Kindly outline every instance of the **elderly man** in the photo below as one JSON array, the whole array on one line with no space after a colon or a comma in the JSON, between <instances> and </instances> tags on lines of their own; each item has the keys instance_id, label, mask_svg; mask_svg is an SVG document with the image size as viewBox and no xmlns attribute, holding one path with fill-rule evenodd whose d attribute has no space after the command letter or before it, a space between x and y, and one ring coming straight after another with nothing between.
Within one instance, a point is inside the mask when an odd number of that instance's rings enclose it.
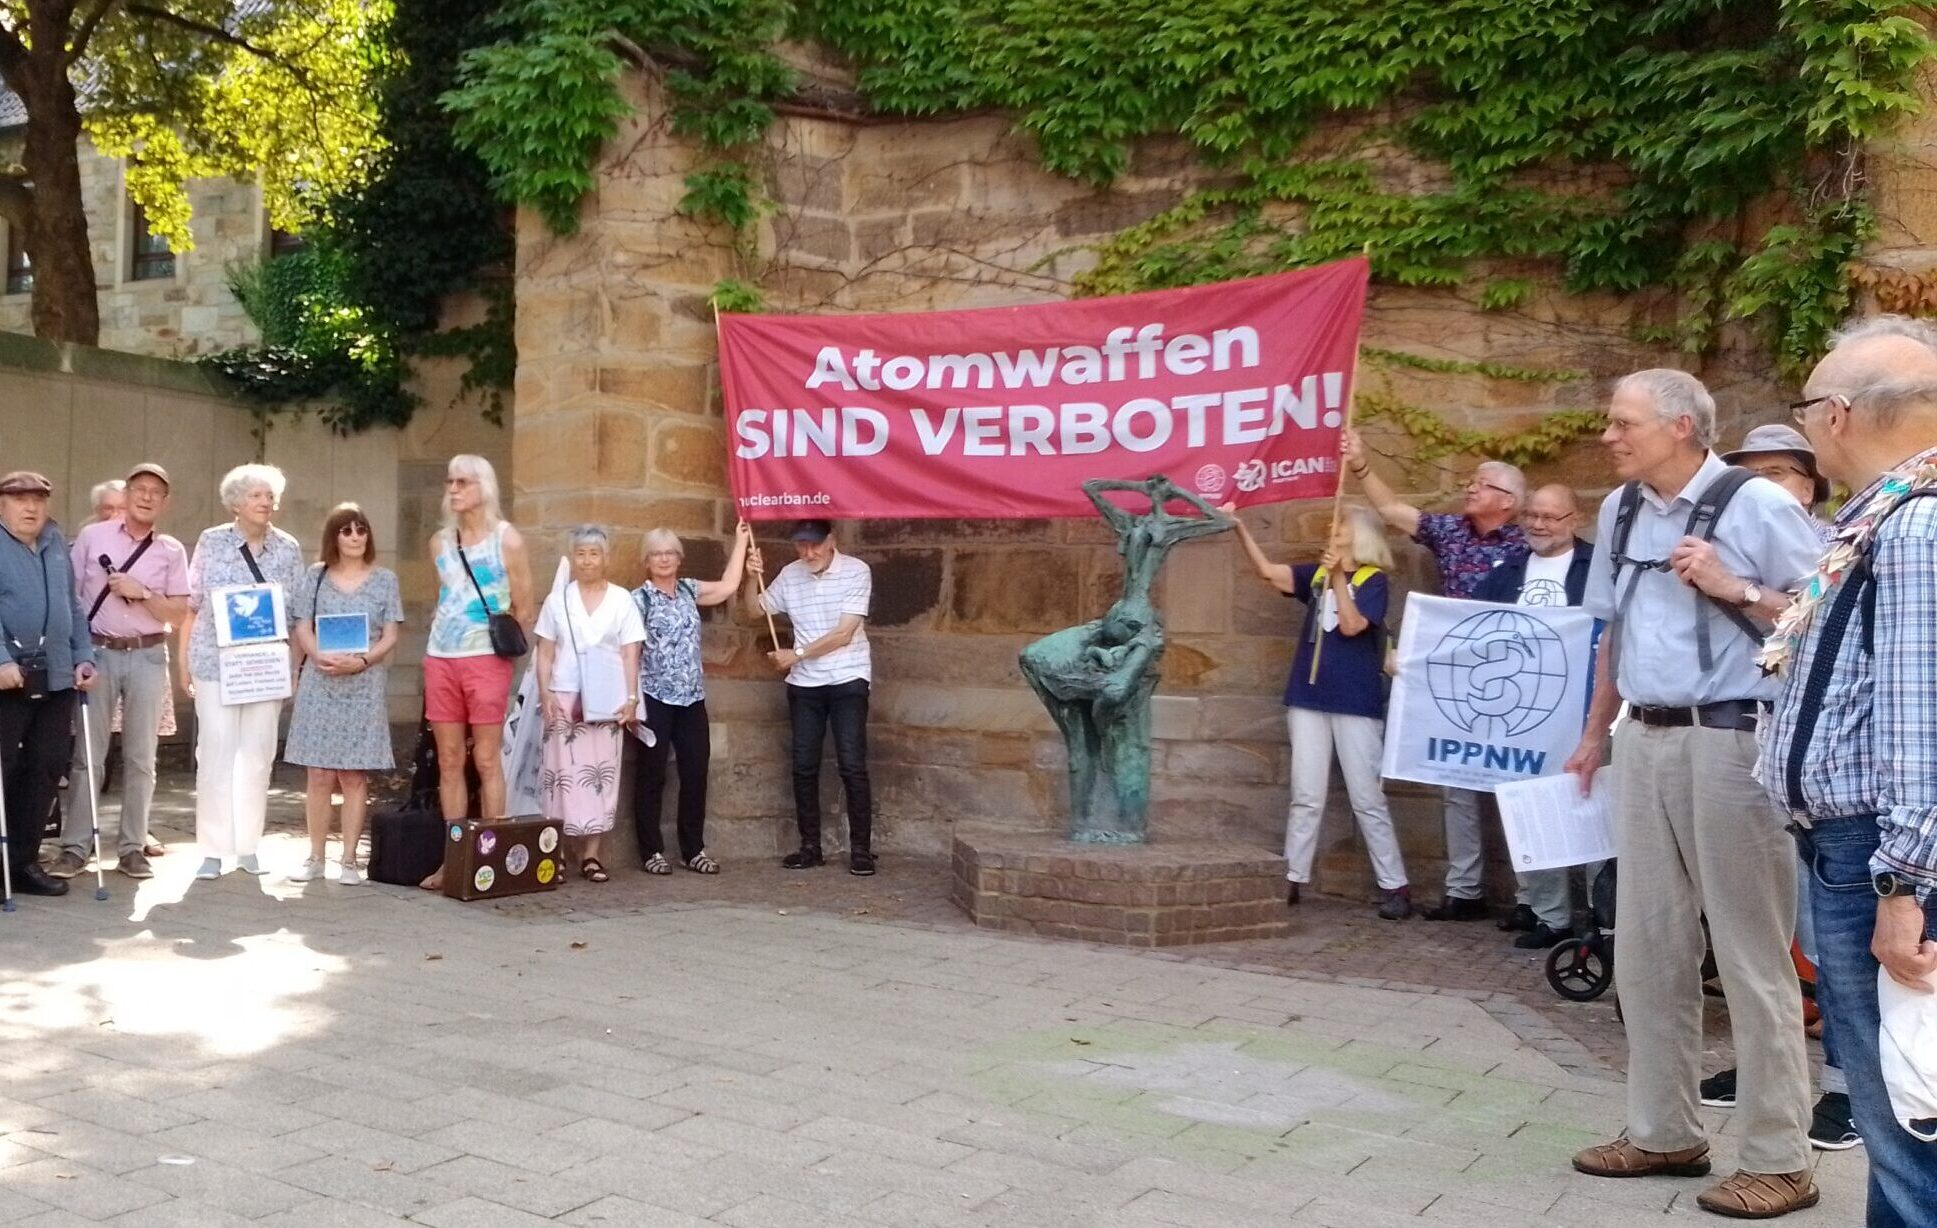
<instances>
[{"instance_id":1,"label":"elderly man","mask_svg":"<svg viewBox=\"0 0 1937 1228\"><path fill-rule=\"evenodd\" d=\"M792 771L800 847L782 859L786 869L808 869L823 865L819 785L822 750L831 723L837 763L847 802L850 874L872 876L878 864L871 843L871 792L867 761L866 728L871 682L871 654L864 625L871 606L872 574L866 562L839 551L829 520L798 520L790 535L797 555L762 593L757 589L764 562L757 548L752 551L745 593L752 614L787 615L793 626L793 647L776 646L767 654L773 667L786 674L792 738Z\"/></svg>"},{"instance_id":2,"label":"elderly man","mask_svg":"<svg viewBox=\"0 0 1937 1228\"><path fill-rule=\"evenodd\" d=\"M1856 492L1836 518L1835 537L1856 555L1825 570L1778 625L1763 658L1784 675L1764 760L1763 783L1789 816L1805 872L1818 961L1819 1001L1846 1075L1854 1120L1869 1150L1868 1226L1876 1228L1929 1224L1937 1201L1937 1146L1902 1129L1892 1108L1879 1059L1879 968L1912 992L1929 993L1937 966L1937 646L1937 332L1922 322L1887 315L1848 328L1809 378L1796 411L1824 471Z\"/></svg>"},{"instance_id":3,"label":"elderly man","mask_svg":"<svg viewBox=\"0 0 1937 1228\"><path fill-rule=\"evenodd\" d=\"M1739 1171L1697 1196L1701 1208L1726 1216L1770 1218L1815 1204L1819 1196L1809 1170L1807 1060L1797 1017L1802 1007L1789 951L1795 918L1795 861L1754 780L1757 719L1776 688L1756 665L1761 636L1813 568L1821 546L1813 523L1789 493L1723 463L1709 448L1715 432L1715 403L1698 380L1684 372L1661 369L1629 374L1613 390L1603 442L1624 486L1604 500L1583 609L1610 623L1597 664L1592 704L1581 742L1566 765L1587 786L1602 760L1618 704L1628 700L1631 715L1614 738L1612 798L1619 877L1616 971L1629 1043L1627 1136L1576 1154L1575 1168L1599 1177L1698 1176L1710 1172L1709 1146L1696 1104L1702 1034L1703 914L1729 1003L1732 1035L1741 1071L1738 1120Z\"/></svg>"},{"instance_id":4,"label":"elderly man","mask_svg":"<svg viewBox=\"0 0 1937 1228\"><path fill-rule=\"evenodd\" d=\"M127 498L125 480L115 479L95 484L90 491L90 503L92 514L91 524L115 519L124 514Z\"/></svg>"},{"instance_id":5,"label":"elderly man","mask_svg":"<svg viewBox=\"0 0 1937 1228\"><path fill-rule=\"evenodd\" d=\"M1830 481L1819 469L1815 451L1806 437L1792 427L1779 424L1769 424L1754 428L1745 435L1739 447L1723 455L1723 462L1741 467L1768 479L1787 490L1812 514L1830 498Z\"/></svg>"},{"instance_id":6,"label":"elderly man","mask_svg":"<svg viewBox=\"0 0 1937 1228\"><path fill-rule=\"evenodd\" d=\"M58 781L71 756L76 690L88 690L94 679L93 654L75 592L66 541L48 514L52 484L39 473L17 471L0 478L0 702L0 783L4 786L13 890L28 895L62 895L69 886L38 867L42 821L52 808Z\"/></svg>"},{"instance_id":7,"label":"elderly man","mask_svg":"<svg viewBox=\"0 0 1937 1228\"><path fill-rule=\"evenodd\" d=\"M86 786L100 779L110 736L108 715L121 705L123 781L117 845L119 871L134 879L153 877L146 853L149 811L155 788L155 762L163 707L171 684L167 643L169 626L180 622L187 612L188 557L180 541L155 529L171 494L168 473L158 464L144 463L133 468L125 482L126 504L121 518L95 522L78 531L72 549L72 563L101 673L99 717L89 722L90 739L77 739L69 782L77 786L61 837L62 849L48 868L55 877L70 878L84 871L100 799Z\"/></svg>"},{"instance_id":8,"label":"elderly man","mask_svg":"<svg viewBox=\"0 0 1937 1228\"><path fill-rule=\"evenodd\" d=\"M1525 498L1525 477L1517 467L1498 461L1481 462L1465 486L1461 513L1426 513L1404 500L1369 468L1361 438L1350 429L1344 432L1341 451L1346 465L1387 525L1407 535L1431 552L1440 573L1442 594L1449 597L1470 598L1489 572L1526 551L1526 537L1514 520ZM1480 793L1451 787L1445 791L1444 823L1448 862L1443 903L1422 913L1429 920L1477 921L1489 915L1483 896L1484 851Z\"/></svg>"},{"instance_id":9,"label":"elderly man","mask_svg":"<svg viewBox=\"0 0 1937 1228\"><path fill-rule=\"evenodd\" d=\"M1529 550L1506 561L1483 578L1472 596L1479 600L1526 606L1579 606L1583 599L1594 546L1576 536L1579 518L1577 500L1571 488L1556 484L1541 487L1530 497L1522 519ZM1572 910L1566 869L1515 872L1520 891L1513 914L1500 924L1503 930L1522 931L1513 941L1517 949L1544 949L1572 935Z\"/></svg>"}]
</instances>

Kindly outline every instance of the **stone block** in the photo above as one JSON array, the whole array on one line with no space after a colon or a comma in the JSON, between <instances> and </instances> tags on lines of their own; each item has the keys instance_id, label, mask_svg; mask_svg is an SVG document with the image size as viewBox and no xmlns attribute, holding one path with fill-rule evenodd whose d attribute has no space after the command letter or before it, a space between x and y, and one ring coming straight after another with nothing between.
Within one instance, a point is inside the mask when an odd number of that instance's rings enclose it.
<instances>
[{"instance_id":1,"label":"stone block","mask_svg":"<svg viewBox=\"0 0 1937 1228\"><path fill-rule=\"evenodd\" d=\"M1077 609L1078 584L1067 568L1065 552L1052 549L1012 549L984 551L954 550L950 567L952 588L951 629L1004 632L1021 631L1048 632L1083 621Z\"/></svg>"},{"instance_id":2,"label":"stone block","mask_svg":"<svg viewBox=\"0 0 1937 1228\"><path fill-rule=\"evenodd\" d=\"M1173 187L1134 192L1101 189L1088 196L1071 201L1056 209L1052 216L1058 234L1069 237L1110 235L1142 222L1175 205L1182 199L1182 191Z\"/></svg>"},{"instance_id":3,"label":"stone block","mask_svg":"<svg viewBox=\"0 0 1937 1228\"><path fill-rule=\"evenodd\" d=\"M680 413L703 414L713 412L717 405L714 389L718 386L714 370L709 364L676 362L600 366L597 372L597 388L607 398Z\"/></svg>"},{"instance_id":4,"label":"stone block","mask_svg":"<svg viewBox=\"0 0 1937 1228\"><path fill-rule=\"evenodd\" d=\"M600 410L596 416L593 472L598 483L644 487L646 481L648 419L642 412L629 409Z\"/></svg>"},{"instance_id":5,"label":"stone block","mask_svg":"<svg viewBox=\"0 0 1937 1228\"><path fill-rule=\"evenodd\" d=\"M791 214L784 222L776 223L776 240L791 251L843 265L852 258L854 246L853 235L847 222L838 217L806 212Z\"/></svg>"},{"instance_id":6,"label":"stone block","mask_svg":"<svg viewBox=\"0 0 1937 1228\"><path fill-rule=\"evenodd\" d=\"M873 605L870 615L870 625L888 628L910 625L937 608L941 594L943 570L942 554L939 550L897 549L870 552L868 558L874 573Z\"/></svg>"},{"instance_id":7,"label":"stone block","mask_svg":"<svg viewBox=\"0 0 1937 1228\"><path fill-rule=\"evenodd\" d=\"M964 168L959 151L939 148L931 152L903 153L870 160L857 160L843 165L847 188L847 201L860 211L882 211L891 201L896 208L911 211L925 207L954 205L961 199L964 187Z\"/></svg>"},{"instance_id":8,"label":"stone block","mask_svg":"<svg viewBox=\"0 0 1937 1228\"><path fill-rule=\"evenodd\" d=\"M652 438L652 472L675 483L723 491L725 487L725 444L723 431L712 426L669 421L660 421L654 428Z\"/></svg>"}]
</instances>

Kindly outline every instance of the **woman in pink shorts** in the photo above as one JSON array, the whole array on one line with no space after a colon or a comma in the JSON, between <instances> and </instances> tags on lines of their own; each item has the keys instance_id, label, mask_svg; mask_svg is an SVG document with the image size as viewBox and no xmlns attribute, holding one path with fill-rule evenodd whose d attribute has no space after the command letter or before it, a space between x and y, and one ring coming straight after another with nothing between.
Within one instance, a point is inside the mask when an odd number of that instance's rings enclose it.
<instances>
[{"instance_id":1,"label":"woman in pink shorts","mask_svg":"<svg viewBox=\"0 0 1937 1228\"><path fill-rule=\"evenodd\" d=\"M479 813L486 818L504 817L506 792L500 757L503 723L507 713L514 662L494 655L489 635L489 616L508 610L528 632L534 622L528 556L520 533L502 518L498 481L491 463L477 455L458 455L449 462L445 486L444 527L430 539L429 550L439 577L439 599L430 629L424 664L425 712L434 734L439 767L441 808L445 819L462 820L468 813L469 800L464 768L466 736L480 780ZM441 889L441 869L421 884L428 889Z\"/></svg>"}]
</instances>

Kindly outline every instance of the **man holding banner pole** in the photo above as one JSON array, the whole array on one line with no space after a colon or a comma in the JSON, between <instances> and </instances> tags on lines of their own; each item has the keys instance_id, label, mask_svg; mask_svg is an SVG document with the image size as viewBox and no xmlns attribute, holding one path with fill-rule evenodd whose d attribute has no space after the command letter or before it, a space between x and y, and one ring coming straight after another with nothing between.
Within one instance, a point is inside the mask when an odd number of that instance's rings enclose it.
<instances>
[{"instance_id":1,"label":"man holding banner pole","mask_svg":"<svg viewBox=\"0 0 1937 1228\"><path fill-rule=\"evenodd\" d=\"M1712 1168L1697 1100L1702 1034L1703 915L1729 1004L1732 1036L1740 1067L1738 1171L1696 1198L1703 1209L1729 1217L1769 1218L1814 1205L1820 1199L1810 1173L1808 1062L1799 1027L1800 995L1788 947L1794 930L1796 858L1754 779L1757 725L1778 688L1756 665L1761 636L1816 566L1820 536L1799 503L1778 485L1727 467L1709 448L1715 433L1715 403L1701 383L1685 372L1657 368L1628 375L1614 387L1602 441L1624 486L1604 500L1583 609L1608 623L1583 739L1566 764L1586 788L1602 761L1618 704L1628 701L1630 717L1613 737L1612 809L1618 880L1616 976L1629 1042L1627 1133L1574 1156L1574 1168L1596 1177L1703 1176Z\"/></svg>"},{"instance_id":2,"label":"man holding banner pole","mask_svg":"<svg viewBox=\"0 0 1937 1228\"><path fill-rule=\"evenodd\" d=\"M1525 534L1515 520L1525 498L1525 477L1515 465L1484 460L1466 483L1461 513L1427 513L1407 502L1371 470L1358 432L1345 429L1341 449L1346 467L1387 524L1431 551L1440 574L1442 594L1467 599L1492 570L1527 550ZM1483 896L1484 850L1479 792L1449 787L1445 790L1444 823L1448 862L1443 903L1422 913L1429 920L1475 921L1489 915Z\"/></svg>"}]
</instances>

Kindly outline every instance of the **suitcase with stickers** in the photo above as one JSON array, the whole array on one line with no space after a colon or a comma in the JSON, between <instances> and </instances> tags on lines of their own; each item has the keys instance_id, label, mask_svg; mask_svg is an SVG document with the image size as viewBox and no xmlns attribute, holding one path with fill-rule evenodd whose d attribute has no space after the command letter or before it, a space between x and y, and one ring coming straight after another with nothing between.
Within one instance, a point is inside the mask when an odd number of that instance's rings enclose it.
<instances>
[{"instance_id":1,"label":"suitcase with stickers","mask_svg":"<svg viewBox=\"0 0 1937 1228\"><path fill-rule=\"evenodd\" d=\"M452 899L468 901L555 890L563 879L562 821L534 816L522 816L486 823L478 820L452 821L445 824L443 894Z\"/></svg>"}]
</instances>

